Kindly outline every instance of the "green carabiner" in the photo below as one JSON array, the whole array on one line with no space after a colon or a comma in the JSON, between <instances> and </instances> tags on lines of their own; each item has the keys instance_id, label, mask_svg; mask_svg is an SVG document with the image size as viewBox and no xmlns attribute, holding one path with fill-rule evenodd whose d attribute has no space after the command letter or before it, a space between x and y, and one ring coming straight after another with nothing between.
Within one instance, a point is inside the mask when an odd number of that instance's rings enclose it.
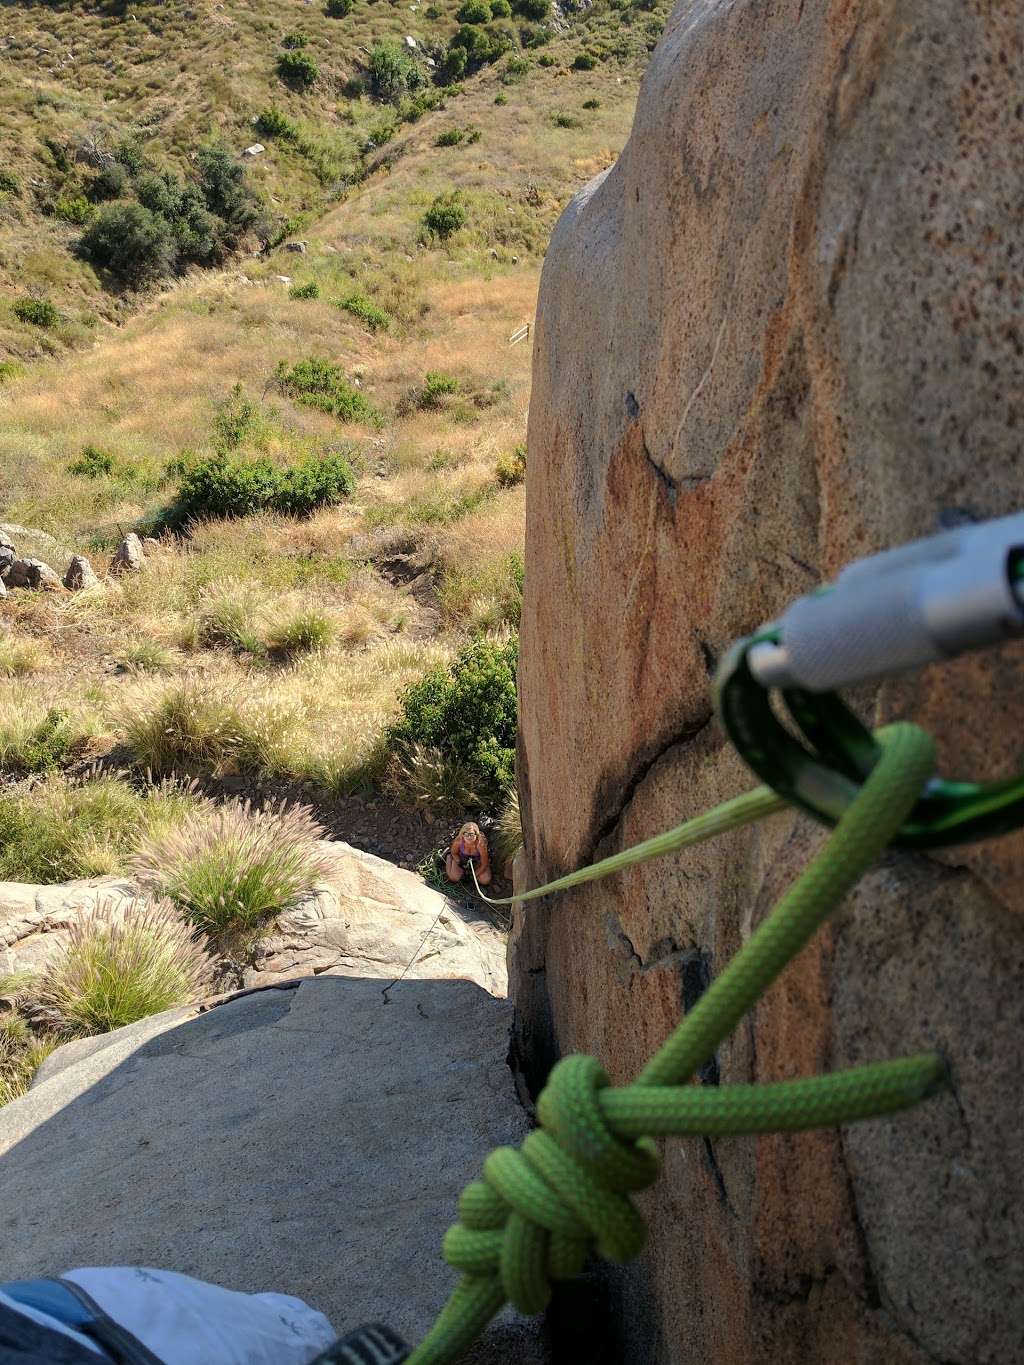
<instances>
[{"instance_id":1,"label":"green carabiner","mask_svg":"<svg viewBox=\"0 0 1024 1365\"><path fill-rule=\"evenodd\" d=\"M986 647L1024 633L1024 513L901 547L847 567L833 586L796 601L779 620L732 646L715 680L715 707L731 741L756 774L782 797L830 826L839 820L878 758L880 748L872 735L834 690L867 679L889 676L972 649ZM1024 774L1005 781L986 783L933 779L893 843L910 847L937 847L995 836L1024 825ZM785 725L771 702L776 695L781 701L792 725Z\"/></svg>"},{"instance_id":2,"label":"green carabiner","mask_svg":"<svg viewBox=\"0 0 1024 1365\"><path fill-rule=\"evenodd\" d=\"M721 722L739 753L761 780L789 802L827 825L834 825L843 814L877 760L880 749L872 734L837 695L787 687L778 693L804 742L790 731L774 713L771 692L758 682L748 666L748 651L759 643L779 643L778 628L769 627L734 645L721 666L715 685L715 703ZM1024 775L1001 782L986 783L933 779L892 844L922 848L957 844L999 835L1024 825Z\"/></svg>"}]
</instances>

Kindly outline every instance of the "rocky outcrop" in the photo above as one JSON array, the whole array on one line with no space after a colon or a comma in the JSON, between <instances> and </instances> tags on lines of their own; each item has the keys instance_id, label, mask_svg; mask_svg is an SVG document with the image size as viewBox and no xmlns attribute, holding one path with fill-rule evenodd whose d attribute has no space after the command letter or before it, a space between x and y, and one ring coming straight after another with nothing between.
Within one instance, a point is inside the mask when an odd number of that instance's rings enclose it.
<instances>
[{"instance_id":1,"label":"rocky outcrop","mask_svg":"<svg viewBox=\"0 0 1024 1365\"><path fill-rule=\"evenodd\" d=\"M30 1093L0 1110L0 1204L5 1214L0 1279L48 1276L81 1265L137 1264L167 1267L243 1291L276 1290L297 1295L326 1313L339 1333L371 1321L386 1321L412 1343L422 1336L455 1283L439 1252L459 1194L493 1146L520 1142L527 1127L506 1062L510 1007L467 981L405 981L383 1001L379 981L320 977L238 998L206 1012L179 1009L104 1036L67 1046L48 1059ZM483 1365L539 1365L546 1357L538 1334L526 1324L506 1319L468 1359Z\"/></svg>"},{"instance_id":2,"label":"rocky outcrop","mask_svg":"<svg viewBox=\"0 0 1024 1365\"><path fill-rule=\"evenodd\" d=\"M146 567L146 557L139 535L130 532L120 543L112 558L110 572L116 575L139 572Z\"/></svg>"},{"instance_id":3,"label":"rocky outcrop","mask_svg":"<svg viewBox=\"0 0 1024 1365\"><path fill-rule=\"evenodd\" d=\"M256 950L256 962L243 971L243 984L249 988L324 974L391 979L403 974L409 978L463 978L474 982L495 996L504 996L507 982L504 937L489 919L429 888L418 876L341 842L323 841L320 848L329 859L329 869L320 886L269 925ZM39 971L63 940L67 928L100 901L128 900L139 895L139 887L125 878L110 877L51 886L0 882L0 972Z\"/></svg>"},{"instance_id":4,"label":"rocky outcrop","mask_svg":"<svg viewBox=\"0 0 1024 1365\"><path fill-rule=\"evenodd\" d=\"M82 555L74 555L71 560L66 571L63 582L65 588L72 591L79 591L99 586L99 580L92 567L88 558Z\"/></svg>"},{"instance_id":5,"label":"rocky outcrop","mask_svg":"<svg viewBox=\"0 0 1024 1365\"><path fill-rule=\"evenodd\" d=\"M661 830L753 784L712 719L708 681L727 646L854 558L962 521L1002 514L1024 503L1020 438L1023 142L1019 121L1024 7L932 0L708 5L686 0L675 9L644 82L632 137L617 165L575 200L556 230L545 266L537 327L527 483L527 571L522 633L520 777L527 851L517 884L535 884ZM621 1359L637 1365L827 1362L981 1365L1019 1355L1024 1202L1018 1090L1024 1010L1024 839L1017 835L941 855L889 857L722 1049L703 1081L766 1081L935 1047L949 1059L955 1091L909 1114L836 1132L667 1146L662 1182L644 1200L653 1234L642 1262L611 1280ZM511 954L519 1054L534 1085L560 1052L595 1052L617 1082L631 1079L820 843L820 831L801 818L785 816L519 914ZM1014 647L861 692L871 722L910 715L937 735L946 771L997 776L1017 770L1024 719L1024 651Z\"/></svg>"}]
</instances>

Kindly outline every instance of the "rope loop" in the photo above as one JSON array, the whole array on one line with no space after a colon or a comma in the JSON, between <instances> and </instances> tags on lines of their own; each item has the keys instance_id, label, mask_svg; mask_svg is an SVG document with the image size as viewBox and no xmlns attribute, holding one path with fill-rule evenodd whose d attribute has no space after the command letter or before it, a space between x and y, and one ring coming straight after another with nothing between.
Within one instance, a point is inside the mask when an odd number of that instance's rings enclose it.
<instances>
[{"instance_id":1,"label":"rope loop","mask_svg":"<svg viewBox=\"0 0 1024 1365\"><path fill-rule=\"evenodd\" d=\"M622 1263L636 1257L647 1235L643 1218L626 1196L655 1182L659 1168L657 1149L649 1138L622 1140L612 1131L599 1106L598 1093L610 1083L596 1058L570 1055L555 1066L537 1105L541 1127L526 1138L521 1149L499 1148L484 1162L483 1179L468 1185L459 1203L460 1220L445 1236L444 1255L449 1264L473 1278L496 1277L510 1301L525 1315L541 1312L551 1297L550 1281L576 1276L595 1245L605 1258Z\"/></svg>"}]
</instances>

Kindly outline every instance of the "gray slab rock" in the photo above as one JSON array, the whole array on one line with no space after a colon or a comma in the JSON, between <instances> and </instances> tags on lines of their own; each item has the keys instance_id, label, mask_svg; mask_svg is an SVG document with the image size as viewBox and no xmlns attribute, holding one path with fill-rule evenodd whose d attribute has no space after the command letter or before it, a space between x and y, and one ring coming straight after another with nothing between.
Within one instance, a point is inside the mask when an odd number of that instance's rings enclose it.
<instances>
[{"instance_id":1,"label":"gray slab rock","mask_svg":"<svg viewBox=\"0 0 1024 1365\"><path fill-rule=\"evenodd\" d=\"M100 581L94 571L88 558L82 555L75 555L71 559L63 580L65 588L74 591L78 591L98 586Z\"/></svg>"},{"instance_id":2,"label":"gray slab rock","mask_svg":"<svg viewBox=\"0 0 1024 1365\"><path fill-rule=\"evenodd\" d=\"M459 1194L493 1146L521 1141L527 1126L506 1063L511 1008L468 981L405 981L383 1002L379 981L320 977L283 989L262 990L203 1013L174 1011L80 1046L71 1066L51 1058L31 1092L0 1110L0 1200L6 1231L0 1247L0 1280L53 1274L73 1265L135 1263L171 1268L243 1291L274 1289L298 1295L326 1313L339 1333L369 1320L386 1320L412 1342L422 1335L454 1285L438 1251ZM470 1358L482 1363L541 1361L546 1357L535 1333L507 1322Z\"/></svg>"},{"instance_id":3,"label":"gray slab rock","mask_svg":"<svg viewBox=\"0 0 1024 1365\"><path fill-rule=\"evenodd\" d=\"M118 547L111 561L111 573L118 574L139 572L146 567L146 558L140 538L134 533L129 533L122 541Z\"/></svg>"}]
</instances>

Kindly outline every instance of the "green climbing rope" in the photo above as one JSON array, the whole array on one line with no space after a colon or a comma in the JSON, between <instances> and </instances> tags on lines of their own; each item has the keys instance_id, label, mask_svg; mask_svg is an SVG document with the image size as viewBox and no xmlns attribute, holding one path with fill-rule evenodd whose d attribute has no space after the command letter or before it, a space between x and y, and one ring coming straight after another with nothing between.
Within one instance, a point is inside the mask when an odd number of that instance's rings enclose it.
<instances>
[{"instance_id":1,"label":"green climbing rope","mask_svg":"<svg viewBox=\"0 0 1024 1365\"><path fill-rule=\"evenodd\" d=\"M871 1065L824 1077L760 1086L698 1087L686 1084L883 851L908 814L934 771L934 746L929 736L915 726L900 723L879 732L880 758L823 848L642 1071L635 1085L613 1089L595 1058L570 1056L557 1064L537 1105L540 1128L525 1139L521 1149L499 1148L485 1162L482 1180L470 1183L459 1201L459 1222L445 1235L444 1256L464 1276L423 1342L413 1351L408 1365L448 1365L458 1359L507 1300L524 1313L541 1312L549 1299L551 1281L573 1277L593 1249L618 1263L633 1258L643 1246L646 1227L627 1195L653 1183L659 1168L654 1136L785 1131L848 1122L911 1106L944 1086L942 1060L930 1054ZM768 813L778 807L764 792L738 799L745 816L719 828L745 823L755 797ZM629 861L606 860L620 868L642 860L633 849ZM676 838L685 826L645 845ZM592 879L574 873L562 886Z\"/></svg>"},{"instance_id":2,"label":"green climbing rope","mask_svg":"<svg viewBox=\"0 0 1024 1365\"><path fill-rule=\"evenodd\" d=\"M787 802L766 786L761 786L728 801L699 816L623 851L519 895L503 898L490 898L479 888L474 863L470 863L476 891L484 901L493 906L509 905L533 900L603 878L654 858L666 855L707 840L787 808Z\"/></svg>"}]
</instances>

